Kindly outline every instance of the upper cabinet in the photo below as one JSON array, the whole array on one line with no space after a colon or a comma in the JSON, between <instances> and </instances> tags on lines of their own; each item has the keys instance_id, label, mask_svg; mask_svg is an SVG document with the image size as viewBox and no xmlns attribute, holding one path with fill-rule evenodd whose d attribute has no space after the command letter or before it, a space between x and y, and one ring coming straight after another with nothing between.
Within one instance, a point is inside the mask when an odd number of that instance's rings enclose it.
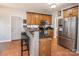
<instances>
[{"instance_id":1,"label":"upper cabinet","mask_svg":"<svg viewBox=\"0 0 79 59\"><path fill-rule=\"evenodd\" d=\"M50 24L52 23L52 16L50 15L43 15L43 21L47 21L49 25Z\"/></svg>"},{"instance_id":2,"label":"upper cabinet","mask_svg":"<svg viewBox=\"0 0 79 59\"><path fill-rule=\"evenodd\" d=\"M72 9L73 16L78 16L78 7L75 7L73 8Z\"/></svg>"},{"instance_id":3,"label":"upper cabinet","mask_svg":"<svg viewBox=\"0 0 79 59\"><path fill-rule=\"evenodd\" d=\"M39 13L27 12L27 24L30 25L39 25L41 21L47 21L49 25L50 23L51 25L52 21L51 23L52 19L51 15L41 14Z\"/></svg>"},{"instance_id":4,"label":"upper cabinet","mask_svg":"<svg viewBox=\"0 0 79 59\"><path fill-rule=\"evenodd\" d=\"M38 15L37 14L28 12L27 15L27 24L30 25L35 25L38 19Z\"/></svg>"},{"instance_id":5,"label":"upper cabinet","mask_svg":"<svg viewBox=\"0 0 79 59\"><path fill-rule=\"evenodd\" d=\"M48 24L52 24L52 16L46 16L46 18L48 22Z\"/></svg>"},{"instance_id":6,"label":"upper cabinet","mask_svg":"<svg viewBox=\"0 0 79 59\"><path fill-rule=\"evenodd\" d=\"M64 10L63 13L64 18L76 16L78 16L78 7L76 7L78 6L74 7Z\"/></svg>"},{"instance_id":7,"label":"upper cabinet","mask_svg":"<svg viewBox=\"0 0 79 59\"><path fill-rule=\"evenodd\" d=\"M26 18L27 16L27 18L26 22L29 26L31 22L31 13L27 13ZM29 20L28 21L28 19L29 19Z\"/></svg>"},{"instance_id":8,"label":"upper cabinet","mask_svg":"<svg viewBox=\"0 0 79 59\"><path fill-rule=\"evenodd\" d=\"M36 17L35 22L36 20L35 24L37 25L40 24L39 20L40 22L40 17L39 19L40 15L39 14L35 14L35 19Z\"/></svg>"},{"instance_id":9,"label":"upper cabinet","mask_svg":"<svg viewBox=\"0 0 79 59\"><path fill-rule=\"evenodd\" d=\"M39 22L40 22L44 20L43 18L44 18L42 14L40 14L40 15L39 19L40 17Z\"/></svg>"}]
</instances>

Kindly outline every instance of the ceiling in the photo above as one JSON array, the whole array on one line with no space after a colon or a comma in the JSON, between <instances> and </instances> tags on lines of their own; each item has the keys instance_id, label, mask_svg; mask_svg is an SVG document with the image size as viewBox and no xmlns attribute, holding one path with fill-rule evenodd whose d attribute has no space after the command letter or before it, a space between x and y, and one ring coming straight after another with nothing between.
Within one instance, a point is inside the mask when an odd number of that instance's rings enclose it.
<instances>
[{"instance_id":1,"label":"ceiling","mask_svg":"<svg viewBox=\"0 0 79 59\"><path fill-rule=\"evenodd\" d=\"M26 12L26 11L33 12L38 12L48 14L52 14L52 12L56 10L61 10L59 9L64 8L71 5L76 5L76 3L56 3L57 7L53 9L51 9L48 3L0 3L0 6L11 8L16 8L14 9L20 10Z\"/></svg>"}]
</instances>

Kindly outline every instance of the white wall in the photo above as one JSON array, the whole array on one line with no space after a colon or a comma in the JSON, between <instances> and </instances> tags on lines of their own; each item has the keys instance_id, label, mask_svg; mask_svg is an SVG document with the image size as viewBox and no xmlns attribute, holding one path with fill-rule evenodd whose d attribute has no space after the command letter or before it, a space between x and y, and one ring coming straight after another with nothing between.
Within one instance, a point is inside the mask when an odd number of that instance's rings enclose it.
<instances>
[{"instance_id":1,"label":"white wall","mask_svg":"<svg viewBox=\"0 0 79 59\"><path fill-rule=\"evenodd\" d=\"M10 34L11 36L10 31L11 29L9 28L11 27L10 24L10 20L8 19L10 19L8 15L1 15L0 13L0 41L2 41L6 40L6 41L10 39L11 38Z\"/></svg>"},{"instance_id":2,"label":"white wall","mask_svg":"<svg viewBox=\"0 0 79 59\"><path fill-rule=\"evenodd\" d=\"M52 14L52 18L53 22L51 23L53 23L54 31L54 37L55 39L57 35L56 30L57 32L57 12L55 12Z\"/></svg>"},{"instance_id":3,"label":"white wall","mask_svg":"<svg viewBox=\"0 0 79 59\"><path fill-rule=\"evenodd\" d=\"M11 39L11 16L15 16L22 17L22 19L26 18L25 12L14 9L6 7L0 6L0 42L5 41L10 41Z\"/></svg>"}]
</instances>

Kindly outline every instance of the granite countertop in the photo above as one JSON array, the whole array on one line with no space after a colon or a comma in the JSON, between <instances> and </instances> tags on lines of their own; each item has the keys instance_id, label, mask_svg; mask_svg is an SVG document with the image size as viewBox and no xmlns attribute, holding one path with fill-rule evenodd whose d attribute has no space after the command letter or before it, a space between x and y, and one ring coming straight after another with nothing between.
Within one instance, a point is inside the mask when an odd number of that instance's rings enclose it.
<instances>
[{"instance_id":1,"label":"granite countertop","mask_svg":"<svg viewBox=\"0 0 79 59\"><path fill-rule=\"evenodd\" d=\"M29 31L33 31L31 32L38 31L40 30L38 28L28 28L25 30Z\"/></svg>"},{"instance_id":2,"label":"granite countertop","mask_svg":"<svg viewBox=\"0 0 79 59\"><path fill-rule=\"evenodd\" d=\"M35 31L39 31L40 32L39 28L28 28L24 30L27 32L25 33L28 33L33 36ZM39 36L39 40L41 38L50 38L50 36L46 36L42 37ZM53 30L53 28L49 29L52 30ZM40 33L39 32L39 34L40 34Z\"/></svg>"},{"instance_id":3,"label":"granite countertop","mask_svg":"<svg viewBox=\"0 0 79 59\"><path fill-rule=\"evenodd\" d=\"M29 35L33 36L35 31L39 31L39 29L35 28L29 28L25 29L26 33L29 33Z\"/></svg>"}]
</instances>

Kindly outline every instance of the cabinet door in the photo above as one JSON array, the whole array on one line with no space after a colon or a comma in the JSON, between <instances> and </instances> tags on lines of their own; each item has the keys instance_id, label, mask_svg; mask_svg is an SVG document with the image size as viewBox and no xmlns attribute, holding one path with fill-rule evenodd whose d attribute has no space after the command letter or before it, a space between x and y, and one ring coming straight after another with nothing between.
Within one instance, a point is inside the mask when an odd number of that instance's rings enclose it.
<instances>
[{"instance_id":1,"label":"cabinet door","mask_svg":"<svg viewBox=\"0 0 79 59\"><path fill-rule=\"evenodd\" d=\"M44 18L43 17L44 21L47 21L47 25L49 23L48 19L49 19L48 15L45 15L43 16Z\"/></svg>"},{"instance_id":2,"label":"cabinet door","mask_svg":"<svg viewBox=\"0 0 79 59\"><path fill-rule=\"evenodd\" d=\"M46 54L46 40L44 39L40 39L39 46L39 55L41 56L45 56Z\"/></svg>"},{"instance_id":3,"label":"cabinet door","mask_svg":"<svg viewBox=\"0 0 79 59\"><path fill-rule=\"evenodd\" d=\"M44 39L40 39L39 48L39 55L42 56L50 56L51 54L51 40L50 39L52 38L42 38Z\"/></svg>"},{"instance_id":4,"label":"cabinet door","mask_svg":"<svg viewBox=\"0 0 79 59\"><path fill-rule=\"evenodd\" d=\"M35 14L31 13L27 13L27 23L28 25L32 25L35 24Z\"/></svg>"},{"instance_id":5,"label":"cabinet door","mask_svg":"<svg viewBox=\"0 0 79 59\"><path fill-rule=\"evenodd\" d=\"M74 7L73 9L72 7L72 13L73 15L71 16L77 16L78 14L78 7Z\"/></svg>"},{"instance_id":6,"label":"cabinet door","mask_svg":"<svg viewBox=\"0 0 79 59\"><path fill-rule=\"evenodd\" d=\"M64 13L64 18L67 18L72 16L72 9L67 9L69 10L65 10Z\"/></svg>"},{"instance_id":7,"label":"cabinet door","mask_svg":"<svg viewBox=\"0 0 79 59\"><path fill-rule=\"evenodd\" d=\"M49 29L48 31L48 35L53 38L53 30Z\"/></svg>"},{"instance_id":8,"label":"cabinet door","mask_svg":"<svg viewBox=\"0 0 79 59\"><path fill-rule=\"evenodd\" d=\"M39 25L40 24L39 20L40 22L40 17L38 13L37 15L36 13L35 18L36 23L34 24Z\"/></svg>"},{"instance_id":9,"label":"cabinet door","mask_svg":"<svg viewBox=\"0 0 79 59\"><path fill-rule=\"evenodd\" d=\"M44 21L46 20L46 16L42 14L41 16L41 20Z\"/></svg>"},{"instance_id":10,"label":"cabinet door","mask_svg":"<svg viewBox=\"0 0 79 59\"><path fill-rule=\"evenodd\" d=\"M31 22L31 14L29 13L27 13L27 18L26 22L29 26Z\"/></svg>"},{"instance_id":11,"label":"cabinet door","mask_svg":"<svg viewBox=\"0 0 79 59\"><path fill-rule=\"evenodd\" d=\"M47 15L43 15L43 20L46 21L47 21Z\"/></svg>"},{"instance_id":12,"label":"cabinet door","mask_svg":"<svg viewBox=\"0 0 79 59\"><path fill-rule=\"evenodd\" d=\"M52 24L52 16L49 16L48 14L47 18L48 24Z\"/></svg>"},{"instance_id":13,"label":"cabinet door","mask_svg":"<svg viewBox=\"0 0 79 59\"><path fill-rule=\"evenodd\" d=\"M46 42L46 56L51 56L51 40L50 39L52 38L48 38Z\"/></svg>"},{"instance_id":14,"label":"cabinet door","mask_svg":"<svg viewBox=\"0 0 79 59\"><path fill-rule=\"evenodd\" d=\"M35 25L36 23L36 14L32 13L31 16L31 25Z\"/></svg>"},{"instance_id":15,"label":"cabinet door","mask_svg":"<svg viewBox=\"0 0 79 59\"><path fill-rule=\"evenodd\" d=\"M40 15L36 13L32 13L31 16L31 24L33 25L37 25L41 22L38 21L40 21L39 16Z\"/></svg>"},{"instance_id":16,"label":"cabinet door","mask_svg":"<svg viewBox=\"0 0 79 59\"><path fill-rule=\"evenodd\" d=\"M39 25L43 20L43 15L41 13L39 16Z\"/></svg>"},{"instance_id":17,"label":"cabinet door","mask_svg":"<svg viewBox=\"0 0 79 59\"><path fill-rule=\"evenodd\" d=\"M66 9L63 13L64 17L65 18L69 17L68 12Z\"/></svg>"}]
</instances>

